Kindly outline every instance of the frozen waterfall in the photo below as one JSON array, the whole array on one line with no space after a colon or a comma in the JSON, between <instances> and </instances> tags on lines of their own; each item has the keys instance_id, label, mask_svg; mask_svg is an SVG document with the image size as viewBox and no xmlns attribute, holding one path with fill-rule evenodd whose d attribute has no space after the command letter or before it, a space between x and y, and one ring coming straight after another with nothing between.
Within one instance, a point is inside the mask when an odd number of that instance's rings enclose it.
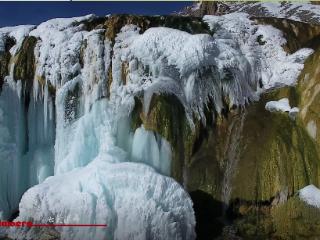
<instances>
[{"instance_id":1,"label":"frozen waterfall","mask_svg":"<svg viewBox=\"0 0 320 240\"><path fill-rule=\"evenodd\" d=\"M143 125L134 130L129 127L136 97L142 98L143 112L147 116L153 94L171 94L176 96L183 106L192 129L195 117L206 124L205 109L212 108L219 115L224 106L224 98L230 99L228 104L242 107L250 101L256 99L261 91L280 84L293 84L303 65L303 61L312 51L305 49L291 55L286 54L281 46L284 41L280 32L272 27L256 25L244 14L232 14L218 17L208 16L204 19L215 33L193 35L180 30L162 27L151 28L142 33L136 25L124 25L113 42L105 36L105 26L91 29L85 24L96 19L95 15L66 19L53 19L34 27L0 28L0 52L4 51L6 38L11 37L15 39L15 45L11 49L10 69L14 69L15 57L25 37L30 36L38 39L34 49L35 66L31 92L26 92L25 79L15 79L12 70L6 78L0 97L0 180L0 219L7 219L19 209L19 215L16 220L47 224L48 219L54 219L56 223L108 224L106 229L64 228L52 228L53 233L62 239L147 239L195 239L195 218L190 197L180 184L171 178L172 147L169 142L157 133L145 129ZM47 235L46 229L10 229L9 236L16 239L31 239ZM262 34L266 45L259 45L256 40ZM272 74L269 69L277 69Z\"/></svg>"}]
</instances>

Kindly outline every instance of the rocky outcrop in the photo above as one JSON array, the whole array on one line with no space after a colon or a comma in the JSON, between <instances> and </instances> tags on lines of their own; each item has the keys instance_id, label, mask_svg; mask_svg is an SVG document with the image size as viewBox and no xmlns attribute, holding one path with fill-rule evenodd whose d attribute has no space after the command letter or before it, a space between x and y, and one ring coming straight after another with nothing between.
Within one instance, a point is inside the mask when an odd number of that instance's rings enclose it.
<instances>
[{"instance_id":1,"label":"rocky outcrop","mask_svg":"<svg viewBox=\"0 0 320 240\"><path fill-rule=\"evenodd\" d=\"M15 45L15 41L13 38L7 37L5 41L5 45L4 52L0 52L0 90L1 90L4 80L5 76L7 76L9 72L9 66L11 55L9 51L12 46Z\"/></svg>"},{"instance_id":2,"label":"rocky outcrop","mask_svg":"<svg viewBox=\"0 0 320 240\"><path fill-rule=\"evenodd\" d=\"M320 79L319 74L320 68L319 64L320 54L320 48L318 48L312 56L306 61L304 70L300 76L299 83L297 87L297 90L299 94L299 104L300 112L299 116L306 130L314 141L316 141L317 145L320 146L320 135L318 130L320 126L319 114L320 110L319 108L320 94Z\"/></svg>"}]
</instances>

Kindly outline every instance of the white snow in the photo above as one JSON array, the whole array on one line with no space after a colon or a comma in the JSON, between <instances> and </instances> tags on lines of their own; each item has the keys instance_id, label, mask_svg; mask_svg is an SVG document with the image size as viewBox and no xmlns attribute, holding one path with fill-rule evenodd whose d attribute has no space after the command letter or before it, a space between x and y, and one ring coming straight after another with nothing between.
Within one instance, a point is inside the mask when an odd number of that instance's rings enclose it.
<instances>
[{"instance_id":1,"label":"white snow","mask_svg":"<svg viewBox=\"0 0 320 240\"><path fill-rule=\"evenodd\" d=\"M174 180L156 173L152 168L139 164L132 163L112 164L106 159L101 158L93 161L87 166L64 175L51 177L42 184L30 189L24 194L20 206L20 213L16 221L32 221L36 223L47 223L49 218L58 219L60 223L107 224L107 228L55 228L61 233L61 239L95 239L99 240L106 239L113 239L117 240L128 239L146 240L151 239L194 239L195 235L194 230L195 221L191 201L187 194ZM26 234L18 229L12 232L10 236L16 239L31 239L36 235L34 227ZM115 153L122 150L113 149L109 158L116 158Z\"/></svg>"},{"instance_id":2,"label":"white snow","mask_svg":"<svg viewBox=\"0 0 320 240\"><path fill-rule=\"evenodd\" d=\"M313 185L309 185L299 190L299 195L300 199L310 205L315 207L320 208L320 189L319 189Z\"/></svg>"},{"instance_id":3,"label":"white snow","mask_svg":"<svg viewBox=\"0 0 320 240\"><path fill-rule=\"evenodd\" d=\"M317 126L314 120L310 120L307 125L307 131L310 136L314 139L316 139L317 135Z\"/></svg>"},{"instance_id":4,"label":"white snow","mask_svg":"<svg viewBox=\"0 0 320 240\"><path fill-rule=\"evenodd\" d=\"M265 108L267 110L271 112L288 112L290 118L294 120L298 114L299 112L299 108L295 107L291 108L291 107L287 98L283 98L277 101L270 101L266 103Z\"/></svg>"},{"instance_id":5,"label":"white snow","mask_svg":"<svg viewBox=\"0 0 320 240\"><path fill-rule=\"evenodd\" d=\"M311 4L307 2L254 2L252 3L249 2L245 3L230 3L227 5L231 8L231 12L245 12L251 15L261 17L271 17L284 18L303 22L316 23L316 24L320 23L320 6L318 5Z\"/></svg>"},{"instance_id":6,"label":"white snow","mask_svg":"<svg viewBox=\"0 0 320 240\"><path fill-rule=\"evenodd\" d=\"M292 109L291 108L289 104L289 100L287 98L283 98L277 101L271 101L267 102L265 107L266 109L267 110L271 112L281 111L282 112L288 112Z\"/></svg>"},{"instance_id":7,"label":"white snow","mask_svg":"<svg viewBox=\"0 0 320 240\"><path fill-rule=\"evenodd\" d=\"M84 35L88 32L84 30L84 25L80 22L92 20L96 17L93 15L88 15L84 17L53 19L41 24L35 29L31 31L30 36L34 36L41 39L38 43L36 49L38 56L36 56L37 60L37 64L36 75L40 77L45 77L46 81L58 88L71 79L81 70L79 62L80 49L82 44L84 41Z\"/></svg>"},{"instance_id":8,"label":"white snow","mask_svg":"<svg viewBox=\"0 0 320 240\"><path fill-rule=\"evenodd\" d=\"M310 49L301 49L291 55L285 52L282 47L286 42L281 31L269 25L256 25L253 21L249 20L248 15L243 13L234 13L221 16L205 16L204 20L208 22L212 30L215 31L214 36L220 47L223 59L222 63L230 67L238 67L243 61L248 63L242 67L243 71L246 75L244 77L250 78L254 82L261 82L263 86L263 90L288 85L294 85L300 72L303 68L303 61L314 51ZM225 55L234 48L237 53L236 57L241 56L241 60L236 66L235 56ZM259 44L257 40L260 37L264 44Z\"/></svg>"}]
</instances>

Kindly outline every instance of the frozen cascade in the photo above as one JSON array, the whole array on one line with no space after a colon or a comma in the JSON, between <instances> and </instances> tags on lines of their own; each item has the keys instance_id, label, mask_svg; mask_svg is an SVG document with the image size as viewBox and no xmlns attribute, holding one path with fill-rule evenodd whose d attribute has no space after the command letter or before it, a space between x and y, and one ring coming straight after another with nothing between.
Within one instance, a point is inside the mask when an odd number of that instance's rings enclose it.
<instances>
[{"instance_id":1,"label":"frozen cascade","mask_svg":"<svg viewBox=\"0 0 320 240\"><path fill-rule=\"evenodd\" d=\"M70 21L65 20L48 21L30 33L41 38L35 47L36 70L33 95L30 105L44 98L45 104L38 103L34 104L42 111L29 110L40 115L38 121L46 125L51 118L50 109L55 108L56 128L54 159L54 175L25 193L20 203L20 214L17 220L30 219L34 222L47 222L49 217L68 223L107 223L109 228L100 230L66 229L57 231L62 239L125 239L195 239L194 227L195 222L191 199L185 191L172 179L159 174L151 168L143 164L125 163L135 161L129 156L136 143L133 132L122 132L121 136L133 140L125 146L121 146L121 139L117 139L117 129L121 129L121 119L128 119L131 105L126 102L119 106L106 99L106 84L110 58L110 42L103 39L103 30L81 31L81 26L73 23L84 20L76 18ZM170 146L165 140L158 136L151 149L159 149L159 158L150 162L145 158L136 160L147 164L169 175L171 152ZM35 236L40 237L38 232L21 230L10 232L10 237L18 239L31 239ZM48 89L50 85L56 88L55 103L53 107ZM144 131L138 140L150 139L151 132ZM52 39L53 35L42 32L50 27L52 32L57 31L57 39ZM81 63L79 52L82 45L85 45ZM45 77L45 86L40 85L37 79ZM37 161L37 154L41 156L42 152L35 152L33 159ZM45 167L37 176L44 177ZM132 151L137 157L141 157L137 151ZM164 160L166 164L162 164L159 160ZM38 127L39 133L44 130ZM37 199L43 199L39 203Z\"/></svg>"},{"instance_id":2,"label":"frozen cascade","mask_svg":"<svg viewBox=\"0 0 320 240\"><path fill-rule=\"evenodd\" d=\"M26 115L26 111L23 98L19 98L20 91L16 84L8 76L7 80L12 83L5 83L0 98L0 102L1 116L0 123L2 131L0 153L1 160L7 162L3 164L1 177L6 179L0 182L5 184L1 188L1 192L0 196L2 204L0 204L0 211L5 212L3 218L9 217L12 212L17 210L19 201L24 191L31 186L40 183L47 177L53 174L53 153L55 134L55 126L53 118L49 120L46 128L44 125L43 101L34 102L31 99ZM7 207L8 203L10 207Z\"/></svg>"},{"instance_id":3,"label":"frozen cascade","mask_svg":"<svg viewBox=\"0 0 320 240\"><path fill-rule=\"evenodd\" d=\"M44 124L43 101L35 101L31 98L30 103L26 106L26 95L24 87L21 80L13 78L14 61L11 58L10 65L10 75L5 78L0 97L0 127L1 131L0 148L1 169L0 194L0 219L6 219L18 210L18 204L23 193L30 187L41 182L47 177L53 174L53 150L55 135L55 127L53 113L54 110L51 102L51 117L46 126ZM7 37L13 38L16 43L9 51L13 57L20 48L24 38L35 27L31 26L20 26L0 29L0 45L4 44ZM50 103L50 98L45 100Z\"/></svg>"},{"instance_id":4,"label":"frozen cascade","mask_svg":"<svg viewBox=\"0 0 320 240\"><path fill-rule=\"evenodd\" d=\"M143 126L136 130L133 139L132 148L131 159L136 162L142 162L149 165L153 166L157 171L165 175L170 176L170 172L171 168L170 169L171 159L171 147L169 143L164 139L150 131L146 131Z\"/></svg>"},{"instance_id":5,"label":"frozen cascade","mask_svg":"<svg viewBox=\"0 0 320 240\"><path fill-rule=\"evenodd\" d=\"M32 185L39 184L26 191L20 202L18 220L45 223L51 218L64 223L93 223L108 224L107 229L54 228L61 239L177 239L195 239L195 220L190 197L179 184L170 178L171 146L165 139L141 126L133 132L130 126L130 114L135 104L134 97L143 97L143 113L147 114L153 94L174 94L183 105L192 128L194 116L205 123L205 107L214 108L218 115L224 106L224 99L229 98L229 105L243 106L258 96L261 91L280 85L292 85L303 66L304 59L312 52L305 48L291 55L286 54L281 46L284 42L281 32L269 26L257 26L244 14L231 14L223 16L207 16L203 18L214 32L213 36L206 34L190 34L179 30L162 27L150 28L141 34L139 27L132 25L124 26L116 37L114 46L105 37L104 29L87 30L84 22L96 19L93 15L77 18L49 20L35 27L0 30L0 51L4 47L4 38L9 35L16 36L17 44L10 51L14 56L25 35L33 36L39 39L34 49L36 66L30 102L25 115L23 79L12 79L13 68L0 96L0 107L4 114L0 115L0 131L4 133L0 143L1 160L6 162L6 169L1 169L1 178L0 210L4 219L11 213L2 211L10 204L10 211L16 209L21 194ZM21 229L9 231L11 237L17 239L30 239L46 234L45 230ZM236 155L229 157L229 172L225 179L225 196L227 202L229 181L236 162ZM260 46L256 39L261 35L266 44ZM55 100L50 94L50 88L55 90Z\"/></svg>"},{"instance_id":6,"label":"frozen cascade","mask_svg":"<svg viewBox=\"0 0 320 240\"><path fill-rule=\"evenodd\" d=\"M23 193L27 188L26 181L24 181L27 179L26 172L22 170L25 169L29 166L23 164L22 157L25 145L25 133L23 130L24 123L23 106L21 103L16 91L7 84L4 84L0 99L0 131L1 135L0 142L0 157L1 161L0 176L1 179L0 184L0 219L7 219L12 213L12 212L17 210L20 198Z\"/></svg>"},{"instance_id":7,"label":"frozen cascade","mask_svg":"<svg viewBox=\"0 0 320 240\"><path fill-rule=\"evenodd\" d=\"M94 103L91 111L78 120L84 119L80 124L85 124L76 130L86 132L73 138L74 145L78 144L78 151L71 152L79 162L86 161L88 156L82 154L86 151L97 153L86 166L76 168L64 174L63 173L50 177L41 184L28 190L24 195L20 204L20 214L18 220L30 219L35 222L45 222L51 217L58 219L64 223L92 223L109 224L106 229L85 231L80 228L64 228L60 231L61 239L83 239L84 235L88 239L194 239L194 226L195 222L193 213L191 200L186 192L172 179L159 174L145 164L130 163L126 152L115 145L116 139L113 133L112 110L105 98ZM11 236L19 239L23 237L29 239L35 234L32 230L26 233L22 232L13 232ZM98 146L98 149L89 150L89 146ZM96 142L88 144L91 140ZM69 155L68 160L73 158ZM71 238L70 231L73 233Z\"/></svg>"},{"instance_id":8,"label":"frozen cascade","mask_svg":"<svg viewBox=\"0 0 320 240\"><path fill-rule=\"evenodd\" d=\"M3 130L0 155L2 160L8 162L9 166L0 168L5 172L0 177L7 176L5 181L0 181L10 183L5 187L0 188L4 190L0 193L0 198L4 198L13 206L8 208L0 204L0 210L10 210L6 215L13 211L17 210L19 200L23 192L29 187L42 182L48 176L53 175L53 151L55 135L55 126L53 117L45 128L44 123L43 102L35 102L31 101L29 105L27 114L25 114L25 108L23 99L19 98L18 89L14 89L8 84L4 84L3 90L0 98L0 102L2 116L1 121L1 127ZM6 194L11 191L14 196L15 200L8 200ZM16 184L17 188L6 188L9 186L15 186ZM10 150L10 155L7 151Z\"/></svg>"}]
</instances>

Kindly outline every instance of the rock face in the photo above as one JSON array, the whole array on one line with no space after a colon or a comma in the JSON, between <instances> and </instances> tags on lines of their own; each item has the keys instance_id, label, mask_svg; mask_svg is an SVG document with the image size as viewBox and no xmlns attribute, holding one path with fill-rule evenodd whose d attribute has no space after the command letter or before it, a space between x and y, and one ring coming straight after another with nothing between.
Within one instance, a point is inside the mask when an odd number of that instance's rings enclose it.
<instances>
[{"instance_id":1,"label":"rock face","mask_svg":"<svg viewBox=\"0 0 320 240\"><path fill-rule=\"evenodd\" d=\"M158 239L160 229L166 233L161 239L194 239L194 214L196 218L196 232L198 239L228 238L261 239L315 239L319 234L320 210L306 205L296 197L298 190L310 184L320 186L319 83L320 25L270 17L250 17L237 13L225 16L200 18L187 16L154 17L117 15L101 18L90 16L68 20L52 20L37 27L21 39L3 38L5 46L0 54L0 86L6 81L2 97L10 96L12 86L23 116L24 133L20 135L21 159L33 164L26 175L17 180L33 179L26 188L39 184L26 192L21 202L19 220L31 219L40 222L50 216L82 221L90 214L90 222L105 221L110 227L107 231L73 232L54 230L10 231L10 236L18 239L33 238L37 233L49 239L68 238L77 239L84 234L96 239ZM294 119L283 112L269 112L265 108L267 102L288 97L290 106L299 108ZM207 14L219 15L237 8L222 4L204 2L195 9L197 17ZM3 202L7 205L6 195L0 195L0 217L7 218L18 208L17 201L4 215L1 211ZM72 208L72 200L57 205L64 194L79 196L76 200L83 209ZM158 172L159 159L168 161L170 178ZM55 156L46 165L42 162L48 152ZM51 208L33 214L38 204ZM300 48L314 48L314 53L307 59L301 72L305 58L311 52ZM150 216L144 205L153 209L156 216ZM281 30L287 42L283 41L280 32L269 25ZM49 150L32 149L38 145ZM155 157L149 162L143 155ZM56 38L47 32L55 30ZM142 143L151 149L140 149ZM292 85L299 74L297 86ZM83 181L83 176L89 180L89 184ZM0 113L0 124L4 124ZM16 45L16 51L10 51ZM121 230L128 227L128 232Z\"/></svg>"},{"instance_id":2,"label":"rock face","mask_svg":"<svg viewBox=\"0 0 320 240\"><path fill-rule=\"evenodd\" d=\"M15 40L11 38L6 38L5 40L5 44L4 51L0 52L0 58L1 62L0 71L0 89L1 89L3 84L4 78L4 77L8 75L9 71L9 63L11 56L9 52L10 48L15 45Z\"/></svg>"}]
</instances>

